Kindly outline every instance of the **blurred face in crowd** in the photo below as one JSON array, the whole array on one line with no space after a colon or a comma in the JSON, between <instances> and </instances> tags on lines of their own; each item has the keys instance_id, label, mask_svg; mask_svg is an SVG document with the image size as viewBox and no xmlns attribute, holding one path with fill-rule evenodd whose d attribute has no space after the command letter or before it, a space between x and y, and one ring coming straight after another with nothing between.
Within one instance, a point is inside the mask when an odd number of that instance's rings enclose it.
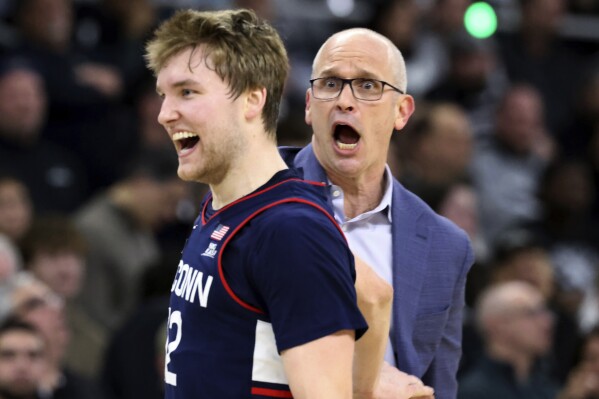
<instances>
[{"instance_id":1,"label":"blurred face in crowd","mask_svg":"<svg viewBox=\"0 0 599 399\"><path fill-rule=\"evenodd\" d=\"M468 52L464 52L452 55L451 60L451 75L454 80L456 85L462 89L475 92L484 89L487 82L488 78L494 67L494 58L490 51L481 49L479 50L473 50Z\"/></svg>"},{"instance_id":2,"label":"blurred face in crowd","mask_svg":"<svg viewBox=\"0 0 599 399\"><path fill-rule=\"evenodd\" d=\"M18 241L24 234L30 226L32 218L32 205L26 188L23 184L16 180L6 179L0 179L0 233L4 234L14 241Z\"/></svg>"},{"instance_id":3,"label":"blurred face in crowd","mask_svg":"<svg viewBox=\"0 0 599 399\"><path fill-rule=\"evenodd\" d=\"M27 0L28 4L22 10L19 16L19 24L25 36L34 41L54 50L62 51L68 48L71 36L73 23L73 14L71 0Z\"/></svg>"},{"instance_id":4,"label":"blurred face in crowd","mask_svg":"<svg viewBox=\"0 0 599 399\"><path fill-rule=\"evenodd\" d=\"M449 191L439 208L439 213L455 223L467 233L470 238L476 237L478 230L477 196L473 188L464 184L455 184Z\"/></svg>"},{"instance_id":5,"label":"blurred face in crowd","mask_svg":"<svg viewBox=\"0 0 599 399\"><path fill-rule=\"evenodd\" d=\"M316 99L310 89L306 95L306 121L313 129L313 143L315 155L333 182L342 178L380 181L386 160L393 129L401 130L407 122L414 109L412 96L400 94L385 84L382 98L372 101L359 100L355 98L350 87L346 83L338 97L328 100ZM362 30L350 30L336 34L325 43L317 55L313 67L312 78L367 78L381 80L400 88L406 84L400 84L399 79L405 79L405 72L399 71L401 59L399 54L387 41L380 37Z\"/></svg>"},{"instance_id":6,"label":"blurred face in crowd","mask_svg":"<svg viewBox=\"0 0 599 399\"><path fill-rule=\"evenodd\" d=\"M430 166L442 171L440 173L451 179L464 175L467 168L470 163L472 150L472 135L469 123L467 118L463 111L457 107L446 105L434 108L431 123L432 132L423 145L424 156L431 160Z\"/></svg>"},{"instance_id":7,"label":"blurred face in crowd","mask_svg":"<svg viewBox=\"0 0 599 399\"><path fill-rule=\"evenodd\" d=\"M0 78L0 136L4 136L9 140L23 144L27 144L36 140L45 120L46 98L42 80L38 73L25 69L15 69Z\"/></svg>"},{"instance_id":8,"label":"blurred face in crowd","mask_svg":"<svg viewBox=\"0 0 599 399\"><path fill-rule=\"evenodd\" d=\"M540 293L532 289L530 290L514 290L509 298L504 298L506 305L496 320L499 321L495 324L498 339L516 351L535 357L545 354L550 349L552 341L553 317L546 307L544 299Z\"/></svg>"},{"instance_id":9,"label":"blurred face in crowd","mask_svg":"<svg viewBox=\"0 0 599 399\"><path fill-rule=\"evenodd\" d=\"M528 0L522 9L522 29L529 31L533 31L542 34L552 34L557 33L560 24L565 12L565 8L566 4L564 0Z\"/></svg>"},{"instance_id":10,"label":"blurred face in crowd","mask_svg":"<svg viewBox=\"0 0 599 399\"><path fill-rule=\"evenodd\" d=\"M0 392L14 395L10 397L25 398L34 397L46 367L44 356L44 343L42 337L34 332L21 329L12 329L4 332L0 337Z\"/></svg>"},{"instance_id":11,"label":"blurred face in crowd","mask_svg":"<svg viewBox=\"0 0 599 399\"><path fill-rule=\"evenodd\" d=\"M412 0L394 0L391 4L385 11L387 11L381 17L377 27L377 31L389 38L399 49L409 49L413 42L418 32L417 27L419 20L419 6Z\"/></svg>"},{"instance_id":12,"label":"blurred face in crowd","mask_svg":"<svg viewBox=\"0 0 599 399\"><path fill-rule=\"evenodd\" d=\"M22 320L36 327L42 334L45 338L48 344L48 358L55 363L59 363L63 358L69 339L69 332L67 326L65 317L63 300L50 290L47 285L39 281L35 280L18 287L13 293L12 299L13 307L17 316Z\"/></svg>"},{"instance_id":13,"label":"blurred face in crowd","mask_svg":"<svg viewBox=\"0 0 599 399\"><path fill-rule=\"evenodd\" d=\"M547 300L551 297L554 291L554 275L553 268L550 257L544 249L536 247L531 247L519 251L514 254L503 264L498 267L496 279L499 281L511 281L513 280L524 281L537 288L542 295Z\"/></svg>"},{"instance_id":14,"label":"blurred face in crowd","mask_svg":"<svg viewBox=\"0 0 599 399\"><path fill-rule=\"evenodd\" d=\"M470 2L469 0L437 0L435 5L432 7L432 11L438 30L445 33L455 32L463 29L464 14Z\"/></svg>"},{"instance_id":15,"label":"blurred face in crowd","mask_svg":"<svg viewBox=\"0 0 599 399\"><path fill-rule=\"evenodd\" d=\"M497 137L508 147L512 150L518 153L527 153L531 151L535 143L535 140L541 136L544 130L543 113L543 106L542 101L538 93L531 88L521 86L510 89L506 94L498 111L496 125L497 131Z\"/></svg>"},{"instance_id":16,"label":"blurred face in crowd","mask_svg":"<svg viewBox=\"0 0 599 399\"><path fill-rule=\"evenodd\" d=\"M48 285L50 289L60 296L65 299L71 299L77 296L81 289L85 265L83 257L76 253L66 251L55 253L38 252L33 258L28 265L29 270L31 270L35 276Z\"/></svg>"}]
</instances>

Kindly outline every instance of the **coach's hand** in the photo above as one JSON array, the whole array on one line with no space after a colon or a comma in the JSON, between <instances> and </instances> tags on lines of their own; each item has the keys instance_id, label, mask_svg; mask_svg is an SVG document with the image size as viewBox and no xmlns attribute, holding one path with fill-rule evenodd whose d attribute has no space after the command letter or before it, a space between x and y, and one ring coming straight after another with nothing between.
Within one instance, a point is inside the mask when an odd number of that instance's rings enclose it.
<instances>
[{"instance_id":1,"label":"coach's hand","mask_svg":"<svg viewBox=\"0 0 599 399\"><path fill-rule=\"evenodd\" d=\"M386 362L384 362L375 392L374 399L408 399L412 398L429 399L434 399L434 389L424 385L420 379L412 375L407 374L390 365Z\"/></svg>"}]
</instances>

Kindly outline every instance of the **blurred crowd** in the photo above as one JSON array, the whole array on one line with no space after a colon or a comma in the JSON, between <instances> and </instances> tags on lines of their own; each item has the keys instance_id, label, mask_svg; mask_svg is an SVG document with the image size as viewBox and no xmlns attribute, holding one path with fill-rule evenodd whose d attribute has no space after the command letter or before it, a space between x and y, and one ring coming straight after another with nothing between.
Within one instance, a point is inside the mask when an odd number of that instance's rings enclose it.
<instances>
[{"instance_id":1,"label":"blurred crowd","mask_svg":"<svg viewBox=\"0 0 599 399\"><path fill-rule=\"evenodd\" d=\"M363 25L388 36L404 54L408 73L408 92L416 98L417 111L403 131L395 133L388 162L399 181L469 233L477 259L468 281L460 398L481 398L481 385L497 387L498 398L541 397L565 399L599 399L599 73L599 0L489 0L499 12L499 32L487 39L476 39L465 31L463 19L470 0L303 0L3 0L0 4L0 322L0 394L24 395L38 389L44 398L160 399L168 296L182 246L206 187L177 179L177 159L170 140L156 120L160 106L153 77L144 65L144 44L158 23L179 8L214 9L236 7L252 8L275 24L287 44L292 67L279 122L278 136L280 145L306 145L312 134L304 122L304 102L313 57L324 40L336 30ZM594 22L597 31L581 38L564 28L575 17ZM29 351L21 371L9 353L13 344Z\"/></svg>"}]
</instances>

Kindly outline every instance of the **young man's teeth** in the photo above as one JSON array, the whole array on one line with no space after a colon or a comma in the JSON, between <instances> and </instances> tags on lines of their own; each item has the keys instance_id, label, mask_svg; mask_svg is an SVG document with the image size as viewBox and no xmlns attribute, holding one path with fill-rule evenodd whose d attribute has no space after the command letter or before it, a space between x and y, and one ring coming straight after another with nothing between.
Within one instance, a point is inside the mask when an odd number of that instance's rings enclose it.
<instances>
[{"instance_id":1,"label":"young man's teeth","mask_svg":"<svg viewBox=\"0 0 599 399\"><path fill-rule=\"evenodd\" d=\"M189 132L176 132L178 133L174 133L172 139L176 141L177 140L179 140L193 137L197 137L197 134Z\"/></svg>"},{"instance_id":2,"label":"young man's teeth","mask_svg":"<svg viewBox=\"0 0 599 399\"><path fill-rule=\"evenodd\" d=\"M336 142L338 147L343 150L351 150L357 147L357 143L352 144L348 144L338 141Z\"/></svg>"}]
</instances>

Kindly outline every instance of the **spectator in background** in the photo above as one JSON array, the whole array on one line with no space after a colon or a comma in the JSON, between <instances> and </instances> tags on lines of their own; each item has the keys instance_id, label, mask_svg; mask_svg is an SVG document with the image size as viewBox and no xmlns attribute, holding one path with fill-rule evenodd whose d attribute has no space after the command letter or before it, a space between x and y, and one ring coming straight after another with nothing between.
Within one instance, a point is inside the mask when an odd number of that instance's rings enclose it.
<instances>
[{"instance_id":1,"label":"spectator in background","mask_svg":"<svg viewBox=\"0 0 599 399\"><path fill-rule=\"evenodd\" d=\"M29 323L37 328L45 338L47 351L47 363L40 388L42 397L50 397L54 399L101 399L102 395L96 385L77 373L64 366L64 356L70 337L70 332L65 320L64 307L62 299L43 283L30 275L22 274L13 286L13 290L10 295L11 309L10 317L23 322Z\"/></svg>"},{"instance_id":2,"label":"spectator in background","mask_svg":"<svg viewBox=\"0 0 599 399\"><path fill-rule=\"evenodd\" d=\"M140 296L140 279L146 269L160 258L161 249L156 236L159 230L176 219L176 211L179 203L187 194L187 185L177 178L177 158L170 148L168 152L156 153L149 157L141 157L133 161L127 176L113 185L86 204L74 215L76 224L86 239L88 245L86 277L80 297L81 302L90 315L110 331L114 331L138 304Z\"/></svg>"},{"instance_id":3,"label":"spectator in background","mask_svg":"<svg viewBox=\"0 0 599 399\"><path fill-rule=\"evenodd\" d=\"M447 38L464 29L464 15L467 9L470 4L470 0L433 0L429 11L428 22L433 30L440 35Z\"/></svg>"},{"instance_id":4,"label":"spectator in background","mask_svg":"<svg viewBox=\"0 0 599 399\"><path fill-rule=\"evenodd\" d=\"M431 105L417 116L405 134L396 138L398 142L397 149L400 153L399 158L404 161L399 172L393 173L405 187L420 197L430 205L449 186L467 177L470 165L473 148L473 138L468 119L460 107L449 103Z\"/></svg>"},{"instance_id":5,"label":"spectator in background","mask_svg":"<svg viewBox=\"0 0 599 399\"><path fill-rule=\"evenodd\" d=\"M487 244L482 235L482 229L480 225L479 210L479 200L476 191L468 180L454 182L441 192L439 199L430 206L441 215L446 217L467 233L472 244L477 265L485 265L489 258L489 249ZM468 277L470 278L472 274L472 269Z\"/></svg>"},{"instance_id":6,"label":"spectator in background","mask_svg":"<svg viewBox=\"0 0 599 399\"><path fill-rule=\"evenodd\" d=\"M64 363L70 369L93 379L98 378L100 366L105 348L106 332L99 323L92 319L76 300L82 288L85 271L85 261L87 244L81 234L67 217L55 215L37 218L22 241L21 246L24 259L25 269L29 271L65 301L65 311L66 319L71 335L65 354Z\"/></svg>"},{"instance_id":7,"label":"spectator in background","mask_svg":"<svg viewBox=\"0 0 599 399\"><path fill-rule=\"evenodd\" d=\"M512 225L525 221L536 220L540 217L540 205L536 195L539 179L551 155L551 142L544 127L543 118L543 104L538 92L531 87L519 85L511 87L505 94L496 113L494 133L490 140L477 147L475 151L471 169L474 185L479 196L481 222L485 238L491 245L500 233Z\"/></svg>"},{"instance_id":8,"label":"spectator in background","mask_svg":"<svg viewBox=\"0 0 599 399\"><path fill-rule=\"evenodd\" d=\"M162 16L163 12L157 5L155 1L147 0L101 0L94 2L74 2L75 17L73 30L74 34L74 44L90 59L100 59L116 68L122 78L123 93L122 98L126 103L130 103L142 83L150 74L144 64L143 55L144 44Z\"/></svg>"},{"instance_id":9,"label":"spectator in background","mask_svg":"<svg viewBox=\"0 0 599 399\"><path fill-rule=\"evenodd\" d=\"M13 52L28 57L40 71L47 89L49 110L46 138L71 150L79 155L89 178L92 191L108 185L122 175L125 161L135 145L130 115L121 102L124 86L122 72L98 53L85 54L73 42L74 10L72 0L21 0L16 3L15 18L17 30L22 39L21 43Z\"/></svg>"},{"instance_id":10,"label":"spectator in background","mask_svg":"<svg viewBox=\"0 0 599 399\"><path fill-rule=\"evenodd\" d=\"M46 365L46 345L45 340L41 333L32 325L12 320L8 320L0 326L0 399L42 399L38 393Z\"/></svg>"},{"instance_id":11,"label":"spectator in background","mask_svg":"<svg viewBox=\"0 0 599 399\"><path fill-rule=\"evenodd\" d=\"M492 264L490 266L491 282L524 281L532 285L540 291L554 314L554 342L551 355L551 373L560 383L564 381L570 369L574 364L578 348L581 342L582 333L578 321L578 313L580 301L576 307L569 303L571 293L560 286L561 281L557 276L550 252L529 232L519 229L515 229L503 235L497 245Z\"/></svg>"},{"instance_id":12,"label":"spectator in background","mask_svg":"<svg viewBox=\"0 0 599 399\"><path fill-rule=\"evenodd\" d=\"M64 148L47 141L43 136L46 119L46 93L43 80L29 61L23 58L9 58L0 61L0 170L17 178L23 182L31 195L36 212L41 213L52 211L71 211L83 201L87 193L87 181L78 158Z\"/></svg>"},{"instance_id":13,"label":"spectator in background","mask_svg":"<svg viewBox=\"0 0 599 399\"><path fill-rule=\"evenodd\" d=\"M122 78L117 70L108 65L89 62L80 62L76 60L77 50L72 43L74 19L74 10L71 0L21 0L16 3L15 18L22 40L22 45L16 50L28 54L38 61L46 61L49 65L40 65L43 69L43 75L48 86L50 100L57 105L73 105L79 95L79 102L92 104L98 102L105 98L115 98L121 94L122 86Z\"/></svg>"},{"instance_id":14,"label":"spectator in background","mask_svg":"<svg viewBox=\"0 0 599 399\"><path fill-rule=\"evenodd\" d=\"M599 228L592 214L592 207L597 198L589 168L584 162L574 159L558 159L548 165L540 179L538 194L542 211L539 220L525 225L537 238L549 252L555 267L559 286L563 292L572 291L583 294L582 301L579 305L578 320L583 331L587 331L599 322L599 293L596 282L598 277L597 268L599 264Z\"/></svg>"},{"instance_id":15,"label":"spectator in background","mask_svg":"<svg viewBox=\"0 0 599 399\"><path fill-rule=\"evenodd\" d=\"M450 102L461 106L467 114L471 124L474 136L478 139L492 131L493 114L500 99L507 85L507 79L497 55L495 43L490 39L484 40L475 38L464 31L454 33L446 39L448 52L448 74L426 93L425 99L434 102Z\"/></svg>"},{"instance_id":16,"label":"spectator in background","mask_svg":"<svg viewBox=\"0 0 599 399\"><path fill-rule=\"evenodd\" d=\"M410 80L410 93L417 98L421 96L431 88L445 73L445 62L446 54L444 44L439 38L422 29L423 12L421 5L415 0L392 0L380 2L374 8L374 15L370 24L372 29L387 37L398 47L405 59L407 74Z\"/></svg>"},{"instance_id":17,"label":"spectator in background","mask_svg":"<svg viewBox=\"0 0 599 399\"><path fill-rule=\"evenodd\" d=\"M573 51L558 34L565 15L566 7L566 0L519 0L520 21L516 32L499 36L499 49L510 81L514 83L528 83L537 89L542 97L547 111L544 116L549 133L555 135L570 122L572 115L572 106L575 102L575 90L579 85L584 67L580 55ZM568 79L563 78L568 75Z\"/></svg>"},{"instance_id":18,"label":"spectator in background","mask_svg":"<svg viewBox=\"0 0 599 399\"><path fill-rule=\"evenodd\" d=\"M547 308L542 294L535 287L523 282L513 281L492 286L482 293L476 309L477 323L485 344L485 355L461 378L458 391L458 399L518 399L523 398L554 399L558 391L558 385L542 370L539 360L550 352L552 341L552 316Z\"/></svg>"},{"instance_id":19,"label":"spectator in background","mask_svg":"<svg viewBox=\"0 0 599 399\"><path fill-rule=\"evenodd\" d=\"M0 173L0 234L4 234L14 243L18 243L29 227L33 217L33 209L27 187L17 178L11 175Z\"/></svg>"}]
</instances>

